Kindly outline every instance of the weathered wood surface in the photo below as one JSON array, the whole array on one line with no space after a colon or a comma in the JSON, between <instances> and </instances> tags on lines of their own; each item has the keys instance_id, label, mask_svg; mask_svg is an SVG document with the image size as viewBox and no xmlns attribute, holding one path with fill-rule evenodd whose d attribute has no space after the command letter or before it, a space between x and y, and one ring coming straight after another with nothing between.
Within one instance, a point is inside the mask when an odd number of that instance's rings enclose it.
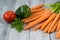
<instances>
[{"instance_id":1,"label":"weathered wood surface","mask_svg":"<svg viewBox=\"0 0 60 40\"><path fill-rule=\"evenodd\" d=\"M14 29L10 28L10 25L4 22L3 18L2 17L4 16L2 16L5 11L9 10L13 10L14 11L20 6L24 4L26 4L30 6L31 7L41 3L43 3L48 4L46 3L50 4L48 3L54 3L58 1L60 1L60 0L0 0L0 6L1 4L0 9L0 40L60 40L60 39L56 39L55 37L55 33L49 34L45 33L40 30L33 31L29 30L25 31L27 30L24 30L21 32L20 33L18 32Z\"/></svg>"}]
</instances>

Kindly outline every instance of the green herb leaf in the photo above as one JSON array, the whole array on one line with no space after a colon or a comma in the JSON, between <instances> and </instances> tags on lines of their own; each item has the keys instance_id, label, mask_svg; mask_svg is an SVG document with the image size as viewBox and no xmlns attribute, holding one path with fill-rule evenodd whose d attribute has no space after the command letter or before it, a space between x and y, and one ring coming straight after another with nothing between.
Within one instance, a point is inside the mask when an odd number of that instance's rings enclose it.
<instances>
[{"instance_id":1,"label":"green herb leaf","mask_svg":"<svg viewBox=\"0 0 60 40\"><path fill-rule=\"evenodd\" d=\"M21 18L16 18L14 22L11 23L11 28L16 28L17 31L21 32L23 29L23 22L19 19Z\"/></svg>"}]
</instances>

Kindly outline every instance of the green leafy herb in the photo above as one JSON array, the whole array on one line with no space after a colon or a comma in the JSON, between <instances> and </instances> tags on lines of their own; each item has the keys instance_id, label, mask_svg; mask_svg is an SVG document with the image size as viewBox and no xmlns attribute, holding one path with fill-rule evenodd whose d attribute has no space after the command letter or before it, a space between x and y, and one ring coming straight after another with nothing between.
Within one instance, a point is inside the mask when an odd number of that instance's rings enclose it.
<instances>
[{"instance_id":1,"label":"green leafy herb","mask_svg":"<svg viewBox=\"0 0 60 40\"><path fill-rule=\"evenodd\" d=\"M11 28L16 28L17 31L21 32L23 29L23 22L19 19L21 18L16 18L14 22L11 23Z\"/></svg>"},{"instance_id":2,"label":"green leafy herb","mask_svg":"<svg viewBox=\"0 0 60 40\"><path fill-rule=\"evenodd\" d=\"M57 2L51 5L51 9L52 8L54 12L58 14L60 10L60 1L58 2Z\"/></svg>"}]
</instances>

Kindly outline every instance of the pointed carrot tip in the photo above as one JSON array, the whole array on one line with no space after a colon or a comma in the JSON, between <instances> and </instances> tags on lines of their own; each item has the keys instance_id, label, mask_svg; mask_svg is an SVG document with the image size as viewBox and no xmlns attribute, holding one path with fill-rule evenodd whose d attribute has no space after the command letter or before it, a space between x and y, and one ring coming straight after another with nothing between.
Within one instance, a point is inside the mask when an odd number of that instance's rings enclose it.
<instances>
[{"instance_id":1,"label":"pointed carrot tip","mask_svg":"<svg viewBox=\"0 0 60 40\"><path fill-rule=\"evenodd\" d=\"M24 28L24 30L27 30L27 28Z\"/></svg>"},{"instance_id":2,"label":"pointed carrot tip","mask_svg":"<svg viewBox=\"0 0 60 40\"><path fill-rule=\"evenodd\" d=\"M58 40L60 37L58 36L55 36Z\"/></svg>"},{"instance_id":3,"label":"pointed carrot tip","mask_svg":"<svg viewBox=\"0 0 60 40\"><path fill-rule=\"evenodd\" d=\"M43 32L47 33L46 29L45 31L44 29Z\"/></svg>"},{"instance_id":4,"label":"pointed carrot tip","mask_svg":"<svg viewBox=\"0 0 60 40\"><path fill-rule=\"evenodd\" d=\"M43 28L39 28L42 30L43 30Z\"/></svg>"},{"instance_id":5,"label":"pointed carrot tip","mask_svg":"<svg viewBox=\"0 0 60 40\"><path fill-rule=\"evenodd\" d=\"M50 34L49 30L48 33Z\"/></svg>"},{"instance_id":6,"label":"pointed carrot tip","mask_svg":"<svg viewBox=\"0 0 60 40\"><path fill-rule=\"evenodd\" d=\"M47 33L46 32L46 31L43 30L43 32Z\"/></svg>"}]
</instances>

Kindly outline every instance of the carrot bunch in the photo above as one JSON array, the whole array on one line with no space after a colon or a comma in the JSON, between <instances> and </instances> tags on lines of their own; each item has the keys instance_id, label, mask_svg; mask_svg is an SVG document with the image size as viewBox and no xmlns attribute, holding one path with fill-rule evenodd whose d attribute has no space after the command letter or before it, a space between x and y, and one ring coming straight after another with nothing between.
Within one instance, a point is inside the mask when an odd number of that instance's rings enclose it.
<instances>
[{"instance_id":1,"label":"carrot bunch","mask_svg":"<svg viewBox=\"0 0 60 40\"><path fill-rule=\"evenodd\" d=\"M40 4L31 8L31 12L32 14L27 18L22 20L25 23L29 24L24 28L26 30L30 29L30 28L32 28L32 30L36 30L39 29L42 30L43 32L46 32L46 33L51 33L56 31L57 33L56 33L56 38L60 38L60 2L57 2L51 5L50 5L50 8L44 8L44 6L47 6L43 4ZM33 26L34 26L34 27ZM33 28L32 27L33 27Z\"/></svg>"}]
</instances>

